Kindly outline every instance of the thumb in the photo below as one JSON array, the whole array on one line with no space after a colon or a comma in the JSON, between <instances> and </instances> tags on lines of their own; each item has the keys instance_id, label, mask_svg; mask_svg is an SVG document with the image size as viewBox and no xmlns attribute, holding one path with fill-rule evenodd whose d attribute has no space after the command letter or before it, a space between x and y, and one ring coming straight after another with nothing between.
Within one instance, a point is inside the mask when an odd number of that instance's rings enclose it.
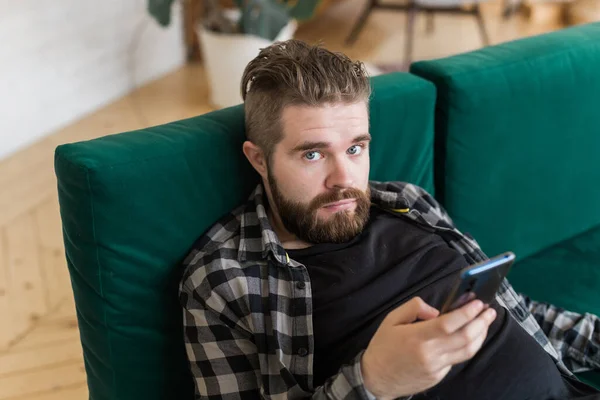
<instances>
[{"instance_id":1,"label":"thumb","mask_svg":"<svg viewBox=\"0 0 600 400\"><path fill-rule=\"evenodd\" d=\"M439 310L429 305L421 298L417 296L393 310L387 316L385 321L387 324L396 325L408 324L420 320L428 320L437 317L439 314Z\"/></svg>"}]
</instances>

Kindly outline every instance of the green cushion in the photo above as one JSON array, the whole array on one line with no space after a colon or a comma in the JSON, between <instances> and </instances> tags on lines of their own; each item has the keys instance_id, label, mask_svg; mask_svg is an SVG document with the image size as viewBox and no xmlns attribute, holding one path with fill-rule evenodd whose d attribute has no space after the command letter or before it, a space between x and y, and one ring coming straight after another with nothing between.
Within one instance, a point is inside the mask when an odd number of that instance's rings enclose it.
<instances>
[{"instance_id":1,"label":"green cushion","mask_svg":"<svg viewBox=\"0 0 600 400\"><path fill-rule=\"evenodd\" d=\"M493 255L510 249L523 258L600 224L600 156L600 110L598 98L600 91L600 22L520 40L443 59L415 63L411 68L412 72L433 82L438 90L436 113L436 195L443 203L460 229L473 235L488 254Z\"/></svg>"},{"instance_id":2,"label":"green cushion","mask_svg":"<svg viewBox=\"0 0 600 400\"><path fill-rule=\"evenodd\" d=\"M151 128L58 147L55 162L66 252L76 302L91 400L176 399L193 398L193 388L183 346L182 315L177 298L177 286L182 272L179 266L196 238L220 217L245 200L259 179L240 152L244 138L243 109L238 106L190 119ZM371 103L372 163L372 180L409 180L433 192L432 150L435 89L432 84L408 74L395 74L373 78L374 97Z\"/></svg>"},{"instance_id":3,"label":"green cushion","mask_svg":"<svg viewBox=\"0 0 600 400\"><path fill-rule=\"evenodd\" d=\"M413 183L425 189L433 195L435 194L433 179L434 107L436 94L433 84L409 74L397 73L373 77L373 93L370 110L370 126L372 138L370 158L371 162L370 179L380 181L404 181Z\"/></svg>"},{"instance_id":4,"label":"green cushion","mask_svg":"<svg viewBox=\"0 0 600 400\"><path fill-rule=\"evenodd\" d=\"M543 251L522 259L518 259L511 271L509 278L514 287L534 299L551 303L570 310L582 313L587 312L600 315L600 225L591 230L550 247Z\"/></svg>"},{"instance_id":5,"label":"green cushion","mask_svg":"<svg viewBox=\"0 0 600 400\"><path fill-rule=\"evenodd\" d=\"M516 262L509 275L509 279L517 291L525 293L533 299L550 303L576 312L583 313L587 312L600 315L600 254L600 225L591 230ZM600 388L600 371L581 374L581 379Z\"/></svg>"},{"instance_id":6,"label":"green cushion","mask_svg":"<svg viewBox=\"0 0 600 400\"><path fill-rule=\"evenodd\" d=\"M577 374L577 375L579 379L587 384L592 386L600 390L600 372L598 371L588 371L583 373Z\"/></svg>"}]
</instances>

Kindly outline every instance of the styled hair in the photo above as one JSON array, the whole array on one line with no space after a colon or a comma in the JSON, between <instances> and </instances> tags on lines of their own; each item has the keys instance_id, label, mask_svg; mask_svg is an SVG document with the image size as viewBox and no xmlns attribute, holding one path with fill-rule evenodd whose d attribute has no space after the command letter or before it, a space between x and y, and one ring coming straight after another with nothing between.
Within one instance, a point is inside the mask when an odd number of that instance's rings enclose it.
<instances>
[{"instance_id":1,"label":"styled hair","mask_svg":"<svg viewBox=\"0 0 600 400\"><path fill-rule=\"evenodd\" d=\"M299 40L292 40L277 42L261 50L258 55L246 66L241 83L241 92L244 102L246 135L248 140L261 148L269 161L276 144L280 142L283 136L281 118L283 109L290 105L318 106L339 103L352 104L363 101L368 105L371 89L368 74L362 62L352 60L342 53L335 53L317 45L311 45Z\"/></svg>"}]
</instances>

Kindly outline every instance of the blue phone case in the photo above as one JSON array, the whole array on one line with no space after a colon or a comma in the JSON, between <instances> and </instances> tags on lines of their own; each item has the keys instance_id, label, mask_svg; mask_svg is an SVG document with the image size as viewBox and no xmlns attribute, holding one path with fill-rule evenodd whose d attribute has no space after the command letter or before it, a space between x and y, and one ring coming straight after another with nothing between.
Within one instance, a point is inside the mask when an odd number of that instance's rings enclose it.
<instances>
[{"instance_id":1,"label":"blue phone case","mask_svg":"<svg viewBox=\"0 0 600 400\"><path fill-rule=\"evenodd\" d=\"M459 274L458 280L441 310L441 313L445 313L460 307L474 299L479 299L485 304L491 303L495 296L502 282L507 275L515 259L515 254L511 252L507 252L482 262L462 269Z\"/></svg>"}]
</instances>

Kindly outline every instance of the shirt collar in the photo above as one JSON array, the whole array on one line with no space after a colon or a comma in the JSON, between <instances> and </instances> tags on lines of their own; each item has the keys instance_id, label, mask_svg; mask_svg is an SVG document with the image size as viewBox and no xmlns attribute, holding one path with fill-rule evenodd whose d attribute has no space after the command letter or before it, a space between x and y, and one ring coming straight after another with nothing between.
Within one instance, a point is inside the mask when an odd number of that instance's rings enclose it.
<instances>
[{"instance_id":1,"label":"shirt collar","mask_svg":"<svg viewBox=\"0 0 600 400\"><path fill-rule=\"evenodd\" d=\"M268 259L271 254L279 264L286 265L290 262L289 257L272 227L268 218L267 209L267 200L262 183L254 189L242 214L240 224L240 238L238 258L238 262L251 261L259 261ZM399 192L383 188L378 182L370 182L371 198L372 204L387 209L404 213L409 210L410 205L407 199Z\"/></svg>"},{"instance_id":2,"label":"shirt collar","mask_svg":"<svg viewBox=\"0 0 600 400\"><path fill-rule=\"evenodd\" d=\"M258 261L267 259L271 254L279 264L286 265L289 261L287 254L271 225L267 213L267 201L262 184L258 184L250 196L246 209L241 216L240 227L241 227L238 260L239 262L248 261Z\"/></svg>"}]
</instances>

